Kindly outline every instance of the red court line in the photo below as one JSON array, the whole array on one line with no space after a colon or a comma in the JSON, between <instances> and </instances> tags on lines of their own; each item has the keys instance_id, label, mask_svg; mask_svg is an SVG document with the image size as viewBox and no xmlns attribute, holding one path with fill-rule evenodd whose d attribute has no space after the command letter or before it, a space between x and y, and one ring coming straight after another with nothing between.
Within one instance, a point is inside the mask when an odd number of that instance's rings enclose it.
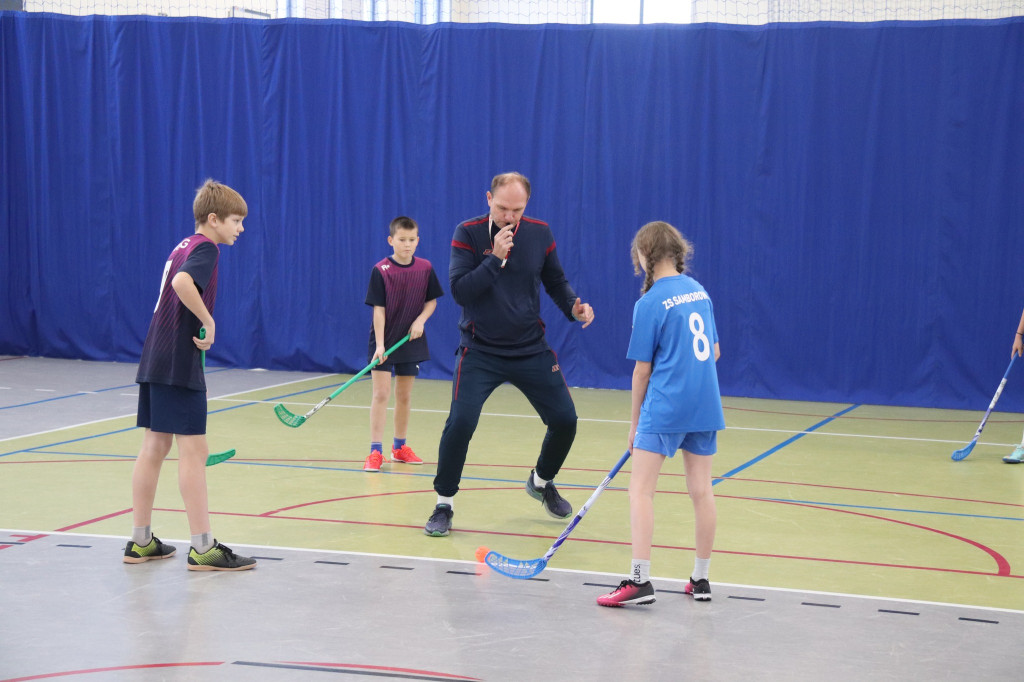
<instances>
[{"instance_id":1,"label":"red court line","mask_svg":"<svg viewBox=\"0 0 1024 682\"><path fill-rule=\"evenodd\" d=\"M994 500L978 500L971 498L953 498L942 495L929 495L925 493L905 493L898 491L883 491L879 489L867 487L854 487L847 485L834 485L791 480L773 480L769 478L749 478L713 476L714 480L725 480L748 483L767 483L771 485L797 485L803 487L818 487L832 491L848 491L852 493L870 493L874 495L891 495L909 498L921 498L951 502L965 502L982 505L995 505L1001 507L1009 507L1024 508L1024 504L1013 502L998 502ZM113 464L122 464L135 461L127 458L117 459L104 458L96 460L84 460L79 458L70 460L35 460L23 462L12 462L0 459L0 466L7 464L77 464L81 463L94 464L100 463ZM297 460L285 458L236 458L232 460L232 464L244 464L248 462L287 462L299 465L310 462L359 463L363 460ZM511 469L532 469L529 464L500 464L472 463L466 462L467 467L489 467ZM607 469L592 469L581 467L562 467L561 471L567 471L607 473ZM669 476L675 478L686 478L686 474L663 471L659 476ZM167 457L164 462L177 462L177 457ZM503 488L461 488L465 489L505 489ZM630 469L623 469L621 473L631 473ZM576 489L585 489L581 486L572 486ZM28 455L33 454L27 450ZM337 498L343 500L348 498Z\"/></svg>"},{"instance_id":2,"label":"red court line","mask_svg":"<svg viewBox=\"0 0 1024 682\"><path fill-rule=\"evenodd\" d=\"M128 508L121 511L115 512L64 527L56 529L55 532L65 532L88 525L119 516L132 512L132 508Z\"/></svg>"},{"instance_id":3,"label":"red court line","mask_svg":"<svg viewBox=\"0 0 1024 682\"><path fill-rule=\"evenodd\" d=\"M958 535L934 528L895 519L843 509L837 509L821 505L816 505L778 500L757 500L753 498L733 498L754 501L760 501L830 511L889 522L935 533L963 542L980 549L991 556L998 567L998 572L994 575L1003 576L1009 576L1011 572L1010 564L1001 554L981 543Z\"/></svg>"},{"instance_id":4,"label":"red court line","mask_svg":"<svg viewBox=\"0 0 1024 682\"><path fill-rule=\"evenodd\" d=\"M78 675L129 670L138 670L164 668L179 667L212 666L223 665L223 661L218 662L198 662L176 663L148 664L119 666L50 673L0 680L0 682L21 682L32 680L46 679L64 676Z\"/></svg>"},{"instance_id":5,"label":"red court line","mask_svg":"<svg viewBox=\"0 0 1024 682\"><path fill-rule=\"evenodd\" d=\"M947 573L1015 578L1022 579L1024 575L1012 575L1010 566L1004 557L981 543L936 529L884 517L814 505L728 496L720 496L735 499L744 499L760 502L787 504L819 510L832 511L861 516L908 526L938 534L962 541L987 553L997 562L998 572L983 571L914 565L905 565L855 560L714 549L715 553L766 558L775 558L792 560L905 569ZM370 526L385 528L410 529L420 530L422 526L405 524L311 517L258 514L210 511L211 515L303 521L317 523ZM459 533L553 540L555 536L476 529L460 529ZM565 542L584 542L602 545L629 546L631 542L627 541L569 537ZM694 551L693 547L665 545L652 545L657 548L687 551ZM158 508L153 511L184 513L181 509Z\"/></svg>"},{"instance_id":6,"label":"red court line","mask_svg":"<svg viewBox=\"0 0 1024 682\"><path fill-rule=\"evenodd\" d=\"M338 663L306 662L288 661L287 664L334 668L364 670L376 670L397 673L428 675L440 678L456 680L466 680L474 682L478 682L480 678L470 677L424 670L400 668L387 666L349 664Z\"/></svg>"}]
</instances>

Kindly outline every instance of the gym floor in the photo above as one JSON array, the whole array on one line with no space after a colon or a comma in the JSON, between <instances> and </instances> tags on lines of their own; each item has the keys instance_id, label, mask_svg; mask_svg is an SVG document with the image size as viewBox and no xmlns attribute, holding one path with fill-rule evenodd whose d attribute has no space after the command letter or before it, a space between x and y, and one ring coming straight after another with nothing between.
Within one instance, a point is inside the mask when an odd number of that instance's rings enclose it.
<instances>
[{"instance_id":1,"label":"gym floor","mask_svg":"<svg viewBox=\"0 0 1024 682\"><path fill-rule=\"evenodd\" d=\"M822 679L1019 679L1024 659L1019 643L1024 624L1024 468L1000 461L1020 439L1024 415L995 413L970 458L952 463L949 455L971 439L982 412L725 398L728 429L721 433L714 467L719 524L711 570L713 601L697 604L681 592L693 563L693 526L681 460L667 462L659 483L652 571L659 601L650 607L603 609L594 600L624 577L630 560L627 464L538 578L520 582L491 573L473 560L481 544L522 560L541 556L567 524L550 518L522 488L545 430L526 400L511 387L501 387L488 402L471 447L450 538L429 538L421 530L435 503L432 479L451 383L419 379L414 390L409 442L425 465L387 464L379 475L361 471L368 446L369 381L358 381L297 430L283 426L272 413L276 402L302 414L349 376L208 368L210 451L237 449L235 458L207 469L214 534L240 553L259 557L258 569L242 573L189 573L184 566L189 534L172 463L165 467L156 502L153 531L179 549L169 560L127 566L119 560L131 528L130 474L142 434L135 426L135 365L0 356L0 679L310 679L340 674L405 679ZM556 482L576 509L585 501L625 450L629 392L573 389L580 422L576 444Z\"/></svg>"}]
</instances>

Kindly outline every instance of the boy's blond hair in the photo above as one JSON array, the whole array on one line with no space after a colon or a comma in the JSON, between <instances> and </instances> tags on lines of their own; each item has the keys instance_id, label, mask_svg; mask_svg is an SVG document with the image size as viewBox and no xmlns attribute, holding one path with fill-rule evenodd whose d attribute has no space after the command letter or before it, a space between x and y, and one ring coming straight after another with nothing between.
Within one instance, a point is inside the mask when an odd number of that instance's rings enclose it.
<instances>
[{"instance_id":1,"label":"boy's blond hair","mask_svg":"<svg viewBox=\"0 0 1024 682\"><path fill-rule=\"evenodd\" d=\"M196 191L193 207L196 229L206 222L211 213L216 214L219 218L224 219L231 215L237 215L243 217L247 216L247 204L240 194L234 189L212 179L208 179Z\"/></svg>"}]
</instances>

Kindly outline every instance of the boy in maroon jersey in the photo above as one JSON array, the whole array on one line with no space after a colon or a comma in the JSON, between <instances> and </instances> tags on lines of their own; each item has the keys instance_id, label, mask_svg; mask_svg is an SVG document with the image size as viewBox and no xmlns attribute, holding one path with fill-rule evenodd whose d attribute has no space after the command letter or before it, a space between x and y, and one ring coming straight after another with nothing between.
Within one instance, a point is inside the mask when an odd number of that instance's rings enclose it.
<instances>
[{"instance_id":1,"label":"boy in maroon jersey","mask_svg":"<svg viewBox=\"0 0 1024 682\"><path fill-rule=\"evenodd\" d=\"M378 472L384 460L382 443L387 407L390 397L392 371L395 375L395 392L394 439L391 455L392 461L413 464L423 463L406 442L413 384L419 370L418 363L429 360L430 356L424 331L425 322L434 313L437 298L444 294L430 261L413 257L419 240L417 222L401 215L390 222L388 243L394 248L393 254L377 263L372 270L365 303L373 307L373 322L370 329L368 354L370 362L379 358L380 362L371 372L373 394L370 412L371 446L363 470ZM389 356L384 352L407 334L411 339Z\"/></svg>"},{"instance_id":2,"label":"boy in maroon jersey","mask_svg":"<svg viewBox=\"0 0 1024 682\"><path fill-rule=\"evenodd\" d=\"M140 387L137 426L145 428L143 443L133 469L132 486L134 528L123 555L125 564L172 557L177 548L160 542L151 532L151 518L160 469L175 439L179 452L178 481L190 528L192 546L186 563L189 570L237 571L255 567L255 559L239 556L213 538L210 527L205 469L209 452L205 434L207 408L206 387L201 355L215 343L216 327L212 314L216 293L219 244L232 245L244 230L242 222L248 207L238 191L209 179L197 191L194 202L195 234L182 240L172 252L164 267L158 300L146 338L136 380ZM205 338L199 338L199 330L205 326Z\"/></svg>"}]
</instances>

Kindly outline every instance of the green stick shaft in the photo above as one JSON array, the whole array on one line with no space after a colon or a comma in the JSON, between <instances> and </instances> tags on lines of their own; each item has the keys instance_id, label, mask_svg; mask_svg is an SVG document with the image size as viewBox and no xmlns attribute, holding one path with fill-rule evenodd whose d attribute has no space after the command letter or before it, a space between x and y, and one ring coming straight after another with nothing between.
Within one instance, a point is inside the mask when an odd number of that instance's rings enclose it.
<instances>
[{"instance_id":1,"label":"green stick shaft","mask_svg":"<svg viewBox=\"0 0 1024 682\"><path fill-rule=\"evenodd\" d=\"M378 365L380 361L376 359L347 381L330 395L327 400L331 400L341 393L362 376ZM410 335L407 334L390 348L385 351L384 355L388 356L410 339Z\"/></svg>"}]
</instances>

